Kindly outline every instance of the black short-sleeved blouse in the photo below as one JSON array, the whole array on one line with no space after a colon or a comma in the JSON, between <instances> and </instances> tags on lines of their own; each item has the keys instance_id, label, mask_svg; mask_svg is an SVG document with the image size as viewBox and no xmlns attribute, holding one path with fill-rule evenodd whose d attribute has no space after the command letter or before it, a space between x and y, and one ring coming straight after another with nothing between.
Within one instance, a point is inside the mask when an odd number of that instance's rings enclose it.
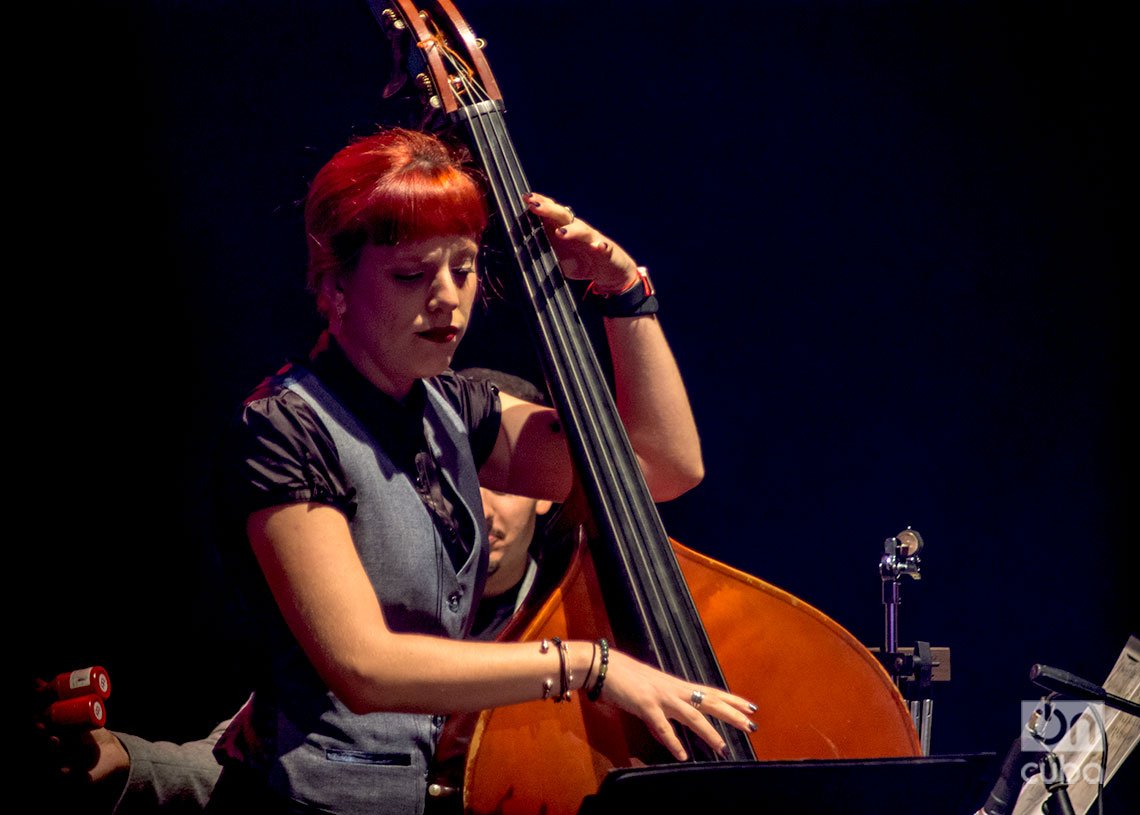
<instances>
[{"instance_id":1,"label":"black short-sleeved blouse","mask_svg":"<svg viewBox=\"0 0 1140 815\"><path fill-rule=\"evenodd\" d=\"M280 386L279 375L265 379L244 403L240 419L222 457L223 513L232 520L246 518L257 510L288 503L313 502L336 506L351 520L356 510L355 491L340 463L333 440L312 408L297 394ZM409 475L455 561L462 562L475 537L465 513L454 511L458 499L440 476L439 466L429 450L424 433L425 384L419 380L403 403L378 390L353 367L335 341L326 334L308 361L296 362L312 371L374 437L399 469ZM492 452L500 426L499 391L488 382L468 379L449 370L431 380L467 426L476 466L481 468Z\"/></svg>"}]
</instances>

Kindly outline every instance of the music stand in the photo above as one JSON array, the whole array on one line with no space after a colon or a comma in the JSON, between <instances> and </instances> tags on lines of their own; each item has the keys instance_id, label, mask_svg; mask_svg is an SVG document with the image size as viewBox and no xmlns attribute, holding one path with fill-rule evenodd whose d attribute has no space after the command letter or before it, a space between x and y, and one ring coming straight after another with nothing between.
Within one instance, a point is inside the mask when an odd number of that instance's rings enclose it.
<instances>
[{"instance_id":1,"label":"music stand","mask_svg":"<svg viewBox=\"0 0 1140 815\"><path fill-rule=\"evenodd\" d=\"M806 760L758 762L708 762L616 769L606 775L597 792L583 799L578 815L614 815L648 811L710 813L745 812L755 815L834 815L838 813L886 815L962 815L975 812L984 802L997 769L996 753L982 753L858 760Z\"/></svg>"}]
</instances>

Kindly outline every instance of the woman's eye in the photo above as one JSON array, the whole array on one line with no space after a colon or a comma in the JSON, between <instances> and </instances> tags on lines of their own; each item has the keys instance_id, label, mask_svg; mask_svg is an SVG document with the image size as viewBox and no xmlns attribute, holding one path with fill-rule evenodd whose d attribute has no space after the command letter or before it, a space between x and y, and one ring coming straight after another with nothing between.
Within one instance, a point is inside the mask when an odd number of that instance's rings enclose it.
<instances>
[{"instance_id":1,"label":"woman's eye","mask_svg":"<svg viewBox=\"0 0 1140 815\"><path fill-rule=\"evenodd\" d=\"M411 282L421 280L423 276L423 272L394 272L393 276L395 280L403 282Z\"/></svg>"},{"instance_id":2,"label":"woman's eye","mask_svg":"<svg viewBox=\"0 0 1140 815\"><path fill-rule=\"evenodd\" d=\"M474 266L465 266L451 270L453 275L458 278L464 278L477 272Z\"/></svg>"}]
</instances>

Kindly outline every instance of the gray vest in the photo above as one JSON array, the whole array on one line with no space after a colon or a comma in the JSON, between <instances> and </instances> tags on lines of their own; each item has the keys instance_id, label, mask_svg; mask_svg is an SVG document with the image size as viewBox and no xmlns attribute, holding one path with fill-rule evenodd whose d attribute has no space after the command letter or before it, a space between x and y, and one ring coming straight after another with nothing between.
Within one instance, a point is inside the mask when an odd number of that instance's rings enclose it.
<instances>
[{"instance_id":1,"label":"gray vest","mask_svg":"<svg viewBox=\"0 0 1140 815\"><path fill-rule=\"evenodd\" d=\"M360 425L311 373L296 368L284 384L310 404L329 431L351 484L356 488L357 511L350 524L357 551L380 600L387 623L392 630L461 638L467 635L473 615L473 601L484 580L487 566L487 544L476 469L463 421L441 395L428 385L424 424L428 445L460 503L454 511L468 513L477 535L469 558L456 573L437 529L408 475L400 471ZM234 725L224 752L264 774L273 790L334 812L406 815L423 811L427 770L444 721L443 715L395 713L352 714L325 686L292 637L275 648L272 667L249 707L251 721ZM250 723L258 745L249 744Z\"/></svg>"}]
</instances>

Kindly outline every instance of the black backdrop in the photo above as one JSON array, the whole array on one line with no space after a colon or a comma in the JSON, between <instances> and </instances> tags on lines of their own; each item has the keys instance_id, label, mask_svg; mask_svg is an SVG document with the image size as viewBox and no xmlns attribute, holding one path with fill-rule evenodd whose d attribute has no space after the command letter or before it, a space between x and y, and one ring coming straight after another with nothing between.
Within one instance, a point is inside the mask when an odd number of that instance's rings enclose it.
<instances>
[{"instance_id":1,"label":"black backdrop","mask_svg":"<svg viewBox=\"0 0 1140 815\"><path fill-rule=\"evenodd\" d=\"M922 581L904 583L900 638L952 648L953 680L935 691L933 753L1003 751L1021 725L1020 701L1040 696L1027 674L1040 661L1101 682L1138 621L1126 567L1126 359L1121 110L1127 104L1120 22L1101 3L879 1L571 4L463 2L508 103L507 119L532 183L615 236L655 274L665 325L691 390L709 471L703 485L660 509L672 537L809 601L872 646L883 641L878 560L883 539L910 524L925 537ZM54 3L38 30L47 34L13 77L30 104L16 120L10 194L31 259L9 265L21 333L13 342L20 386L9 425L18 461L16 514L31 521L13 548L35 598L15 612L27 644L20 663L39 677L97 662L112 671L111 725L154 738L194 738L243 700L240 646L219 596L209 542L208 460L220 419L257 379L306 347L318 325L304 287L299 202L311 173L348 137L376 121L387 56L364 0ZM515 311L492 298L456 360L537 375Z\"/></svg>"}]
</instances>

